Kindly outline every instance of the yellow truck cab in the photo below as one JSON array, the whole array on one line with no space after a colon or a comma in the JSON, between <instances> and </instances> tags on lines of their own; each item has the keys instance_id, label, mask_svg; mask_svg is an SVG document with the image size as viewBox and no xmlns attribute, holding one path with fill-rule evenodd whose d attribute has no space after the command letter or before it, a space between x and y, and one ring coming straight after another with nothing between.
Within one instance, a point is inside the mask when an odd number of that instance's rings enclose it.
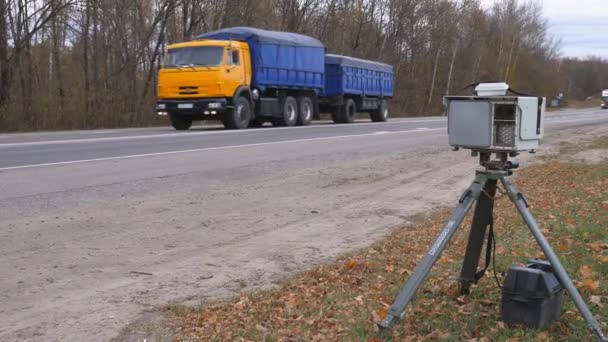
<instances>
[{"instance_id":1,"label":"yellow truck cab","mask_svg":"<svg viewBox=\"0 0 608 342\"><path fill-rule=\"evenodd\" d=\"M203 40L176 44L168 46L167 54L158 77L158 94L157 109L160 114L169 115L173 127L179 130L189 129L193 120L214 119L219 119L229 128L245 128L249 123L252 111L252 106L250 89L251 79L251 60L249 54L249 47L246 42L215 40Z\"/></svg>"}]
</instances>

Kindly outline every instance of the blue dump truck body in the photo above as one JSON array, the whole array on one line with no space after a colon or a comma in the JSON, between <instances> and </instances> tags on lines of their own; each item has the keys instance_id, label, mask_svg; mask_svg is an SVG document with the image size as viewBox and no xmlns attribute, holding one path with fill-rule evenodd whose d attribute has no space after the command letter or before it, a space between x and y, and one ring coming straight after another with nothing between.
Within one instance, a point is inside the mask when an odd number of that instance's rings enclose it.
<instances>
[{"instance_id":1,"label":"blue dump truck body","mask_svg":"<svg viewBox=\"0 0 608 342\"><path fill-rule=\"evenodd\" d=\"M328 54L325 58L325 90L324 95L329 97L345 95L352 95L372 97L385 97L389 98L393 96L393 69L391 65L344 56Z\"/></svg>"},{"instance_id":2,"label":"blue dump truck body","mask_svg":"<svg viewBox=\"0 0 608 342\"><path fill-rule=\"evenodd\" d=\"M211 32L195 37L199 39L247 41L250 49L252 68L252 87L258 88L263 91L270 88L307 89L319 94L324 91L325 46L317 39L303 35L285 32L279 32L243 27L236 27Z\"/></svg>"}]
</instances>

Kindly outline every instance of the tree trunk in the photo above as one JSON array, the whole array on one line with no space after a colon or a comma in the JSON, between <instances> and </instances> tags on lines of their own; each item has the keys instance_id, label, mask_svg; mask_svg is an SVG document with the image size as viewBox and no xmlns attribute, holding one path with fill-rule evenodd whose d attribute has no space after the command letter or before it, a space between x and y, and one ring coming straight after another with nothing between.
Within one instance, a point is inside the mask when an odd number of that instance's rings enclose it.
<instances>
[{"instance_id":1,"label":"tree trunk","mask_svg":"<svg viewBox=\"0 0 608 342\"><path fill-rule=\"evenodd\" d=\"M8 5L6 0L0 0L0 109L5 106L9 97L11 87L12 69L9 64L8 39L8 26L7 19ZM0 130L2 127L4 111L0 110Z\"/></svg>"},{"instance_id":2,"label":"tree trunk","mask_svg":"<svg viewBox=\"0 0 608 342\"><path fill-rule=\"evenodd\" d=\"M441 52L441 48L438 48L435 58L434 63L433 69L432 80L431 82L429 96L427 105L430 106L432 103L433 98L437 72L438 68L439 60Z\"/></svg>"},{"instance_id":3,"label":"tree trunk","mask_svg":"<svg viewBox=\"0 0 608 342\"><path fill-rule=\"evenodd\" d=\"M59 104L60 116L63 115L65 108L65 92L63 82L61 55L60 50L62 47L63 35L63 31L61 23L59 21L57 15L52 21L52 47L51 52L53 63L54 68L50 69L53 71L53 75L52 83L57 90L57 95L59 99ZM62 118L58 118L60 122Z\"/></svg>"},{"instance_id":4,"label":"tree trunk","mask_svg":"<svg viewBox=\"0 0 608 342\"><path fill-rule=\"evenodd\" d=\"M445 94L450 96L451 90L451 85L453 73L453 71L457 54L459 47L460 42L457 40L454 47L450 63L447 80L446 90Z\"/></svg>"},{"instance_id":5,"label":"tree trunk","mask_svg":"<svg viewBox=\"0 0 608 342\"><path fill-rule=\"evenodd\" d=\"M156 62L161 51L162 45L164 40L165 30L167 23L168 18L171 4L168 2L163 5L161 11L158 15L163 17L159 21L159 31L156 43L151 57L150 58L150 63L147 75L145 84L143 88L139 103L139 108L143 108L149 90L155 73L156 67Z\"/></svg>"},{"instance_id":6,"label":"tree trunk","mask_svg":"<svg viewBox=\"0 0 608 342\"><path fill-rule=\"evenodd\" d=\"M513 57L518 44L515 37L514 37L512 42L507 61L507 63L504 74L504 78L505 82L508 80L511 68L511 65L513 61Z\"/></svg>"},{"instance_id":7,"label":"tree trunk","mask_svg":"<svg viewBox=\"0 0 608 342\"><path fill-rule=\"evenodd\" d=\"M83 74L84 92L83 96L84 100L84 108L82 125L84 129L88 128L88 120L90 108L89 102L90 100L90 88L89 65L89 37L90 15L91 6L90 5L90 0L86 0L85 13L85 17L82 32L83 47L82 50Z\"/></svg>"}]
</instances>

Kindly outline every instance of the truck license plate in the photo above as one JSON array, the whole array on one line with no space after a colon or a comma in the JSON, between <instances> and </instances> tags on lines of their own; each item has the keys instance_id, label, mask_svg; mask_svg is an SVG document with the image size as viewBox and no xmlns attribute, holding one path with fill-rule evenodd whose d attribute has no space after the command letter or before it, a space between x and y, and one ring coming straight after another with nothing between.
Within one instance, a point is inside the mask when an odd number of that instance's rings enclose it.
<instances>
[{"instance_id":1,"label":"truck license plate","mask_svg":"<svg viewBox=\"0 0 608 342\"><path fill-rule=\"evenodd\" d=\"M193 104L191 103L181 103L183 104L178 104L178 109L191 109L193 108Z\"/></svg>"}]
</instances>

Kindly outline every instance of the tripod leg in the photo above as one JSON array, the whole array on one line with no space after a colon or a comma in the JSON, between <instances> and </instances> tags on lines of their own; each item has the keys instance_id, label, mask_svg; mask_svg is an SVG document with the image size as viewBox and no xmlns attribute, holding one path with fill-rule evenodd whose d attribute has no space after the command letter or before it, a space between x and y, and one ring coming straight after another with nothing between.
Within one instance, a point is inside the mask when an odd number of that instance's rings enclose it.
<instances>
[{"instance_id":1,"label":"tripod leg","mask_svg":"<svg viewBox=\"0 0 608 342\"><path fill-rule=\"evenodd\" d=\"M481 190L484 186L487 180L486 175L478 175L467 191L461 199L459 204L427 254L414 271L391 307L387 316L383 321L378 323L381 335L385 334L391 329L394 324L395 319L401 319L405 315L405 311L418 289L429 273L432 267L436 262L475 201L479 198Z\"/></svg>"},{"instance_id":2,"label":"tripod leg","mask_svg":"<svg viewBox=\"0 0 608 342\"><path fill-rule=\"evenodd\" d=\"M544 236L529 209L526 201L522 194L515 189L511 181L508 177L503 177L501 181L505 188L511 201L514 203L522 217L542 249L545 255L549 260L555 272L558 279L565 288L591 329L601 341L608 341L602 332L599 324L595 319L582 297L569 277L565 269L552 249L549 243Z\"/></svg>"},{"instance_id":3,"label":"tripod leg","mask_svg":"<svg viewBox=\"0 0 608 342\"><path fill-rule=\"evenodd\" d=\"M493 179L489 179L485 185L484 190L484 194L481 194L476 205L465 255L463 264L459 280L459 289L461 294L468 294L471 285L477 282L476 274L487 228L492 224L492 214L494 206L494 198L496 191L497 180Z\"/></svg>"}]
</instances>

